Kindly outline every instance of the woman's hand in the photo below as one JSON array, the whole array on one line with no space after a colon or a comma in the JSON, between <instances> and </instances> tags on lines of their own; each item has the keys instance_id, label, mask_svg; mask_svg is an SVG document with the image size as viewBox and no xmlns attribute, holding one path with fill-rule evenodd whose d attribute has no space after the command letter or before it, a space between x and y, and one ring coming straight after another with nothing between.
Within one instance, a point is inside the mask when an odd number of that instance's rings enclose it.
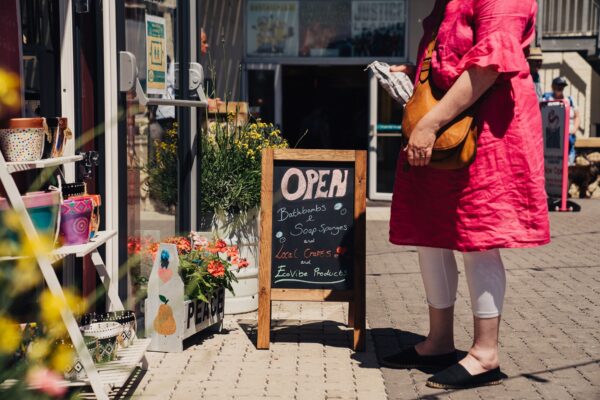
<instances>
[{"instance_id":1,"label":"woman's hand","mask_svg":"<svg viewBox=\"0 0 600 400\"><path fill-rule=\"evenodd\" d=\"M390 72L402 72L408 75L411 80L414 80L415 69L414 65L403 64L401 65L394 65L390 66Z\"/></svg>"},{"instance_id":2,"label":"woman's hand","mask_svg":"<svg viewBox=\"0 0 600 400\"><path fill-rule=\"evenodd\" d=\"M407 148L409 164L415 166L424 166L430 163L434 143L439 129L449 123L458 115L474 103L498 78L499 73L490 67L473 67L463 72L443 97L416 125L411 135Z\"/></svg>"},{"instance_id":3,"label":"woman's hand","mask_svg":"<svg viewBox=\"0 0 600 400\"><path fill-rule=\"evenodd\" d=\"M408 145L406 149L409 163L412 166L425 166L430 163L434 144L436 137L437 127L425 116L416 125L410 137Z\"/></svg>"}]
</instances>

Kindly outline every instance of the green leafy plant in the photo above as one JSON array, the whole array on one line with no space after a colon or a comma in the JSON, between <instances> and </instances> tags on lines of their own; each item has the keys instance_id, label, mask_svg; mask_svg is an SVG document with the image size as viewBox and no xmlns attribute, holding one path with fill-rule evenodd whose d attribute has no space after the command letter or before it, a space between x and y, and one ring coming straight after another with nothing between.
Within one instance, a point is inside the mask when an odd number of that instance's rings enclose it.
<instances>
[{"instance_id":1,"label":"green leafy plant","mask_svg":"<svg viewBox=\"0 0 600 400\"><path fill-rule=\"evenodd\" d=\"M154 145L156 150L155 157L151 158L143 169L148 174L148 178L145 184L151 198L157 201L167 209L171 209L176 206L178 201L177 190L178 150L177 144L178 142L178 124L174 123L172 127L167 130L162 140L155 140Z\"/></svg>"},{"instance_id":2,"label":"green leafy plant","mask_svg":"<svg viewBox=\"0 0 600 400\"><path fill-rule=\"evenodd\" d=\"M236 246L229 246L224 240L215 238L211 241L193 231L188 237L178 236L165 239L160 242L173 244L177 246L180 264L180 275L185 285L185 294L187 299L198 299L204 302L209 302L214 291L222 287L228 289L233 293L232 282L238 282L233 270L247 268L248 262L239 256L239 252ZM153 257L157 257L159 243L153 243L148 246Z\"/></svg>"},{"instance_id":3,"label":"green leafy plant","mask_svg":"<svg viewBox=\"0 0 600 400\"><path fill-rule=\"evenodd\" d=\"M217 121L212 123L202 135L201 146L201 208L204 213L211 212L216 214L245 212L260 205L261 181L261 151L266 148L289 148L287 141L282 136L280 130L270 123L258 121L238 126L234 123L234 115L230 114L226 121Z\"/></svg>"}]
</instances>

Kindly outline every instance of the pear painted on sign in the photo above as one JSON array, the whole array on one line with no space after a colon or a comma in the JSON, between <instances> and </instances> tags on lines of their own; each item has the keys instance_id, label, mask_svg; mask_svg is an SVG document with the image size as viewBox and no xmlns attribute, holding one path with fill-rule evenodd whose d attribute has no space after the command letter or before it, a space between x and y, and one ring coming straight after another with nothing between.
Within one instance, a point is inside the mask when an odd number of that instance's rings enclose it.
<instances>
[{"instance_id":1,"label":"pear painted on sign","mask_svg":"<svg viewBox=\"0 0 600 400\"><path fill-rule=\"evenodd\" d=\"M173 311L171 307L167 304L169 301L165 296L159 295L160 300L164 304L160 304L157 315L153 323L154 328L157 333L167 336L174 334L176 331L176 322L173 315Z\"/></svg>"}]
</instances>

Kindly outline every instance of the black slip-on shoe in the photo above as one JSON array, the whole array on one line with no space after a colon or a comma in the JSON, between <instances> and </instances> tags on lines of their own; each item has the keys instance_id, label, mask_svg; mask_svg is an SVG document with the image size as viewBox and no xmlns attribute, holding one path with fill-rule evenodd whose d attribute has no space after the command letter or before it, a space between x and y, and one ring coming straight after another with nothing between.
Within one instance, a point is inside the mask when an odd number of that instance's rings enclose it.
<instances>
[{"instance_id":1,"label":"black slip-on shoe","mask_svg":"<svg viewBox=\"0 0 600 400\"><path fill-rule=\"evenodd\" d=\"M391 355L382 358L382 365L391 368L403 369L414 368L445 368L456 363L457 361L457 355L456 351L449 353L437 355L419 355L414 347L410 347L398 353Z\"/></svg>"},{"instance_id":2,"label":"black slip-on shoe","mask_svg":"<svg viewBox=\"0 0 600 400\"><path fill-rule=\"evenodd\" d=\"M426 384L429 387L441 389L461 389L482 386L487 386L500 384L506 375L501 372L499 367L477 375L471 375L461 364L457 363L436 374L429 378Z\"/></svg>"}]
</instances>

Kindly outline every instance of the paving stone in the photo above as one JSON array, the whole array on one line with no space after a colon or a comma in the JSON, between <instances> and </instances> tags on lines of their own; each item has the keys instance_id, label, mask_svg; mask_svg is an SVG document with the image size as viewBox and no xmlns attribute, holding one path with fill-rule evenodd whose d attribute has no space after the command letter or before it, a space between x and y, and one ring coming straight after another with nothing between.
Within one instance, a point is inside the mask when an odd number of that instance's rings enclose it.
<instances>
[{"instance_id":1,"label":"paving stone","mask_svg":"<svg viewBox=\"0 0 600 400\"><path fill-rule=\"evenodd\" d=\"M508 285L501 326L501 362L503 370L512 377L502 385L473 391L469 390L452 393L440 392L424 387L427 375L417 371L382 370L390 399L415 398L419 396L443 399L478 395L483 398L548 399L585 399L600 398L600 390L590 382L600 382L600 336L597 332L600 324L600 233L597 228L600 224L600 201L578 200L582 207L581 213L551 213L552 244L538 248L502 250L506 270ZM427 334L427 314L415 248L390 245L387 240L387 222L369 221L367 225L367 318L371 327L377 355L381 357L418 342L418 336ZM462 350L467 350L472 338L472 322L468 292L463 271L461 257L457 254L460 275L455 315L456 344ZM531 379L524 379L520 374L531 374Z\"/></svg>"}]
</instances>

